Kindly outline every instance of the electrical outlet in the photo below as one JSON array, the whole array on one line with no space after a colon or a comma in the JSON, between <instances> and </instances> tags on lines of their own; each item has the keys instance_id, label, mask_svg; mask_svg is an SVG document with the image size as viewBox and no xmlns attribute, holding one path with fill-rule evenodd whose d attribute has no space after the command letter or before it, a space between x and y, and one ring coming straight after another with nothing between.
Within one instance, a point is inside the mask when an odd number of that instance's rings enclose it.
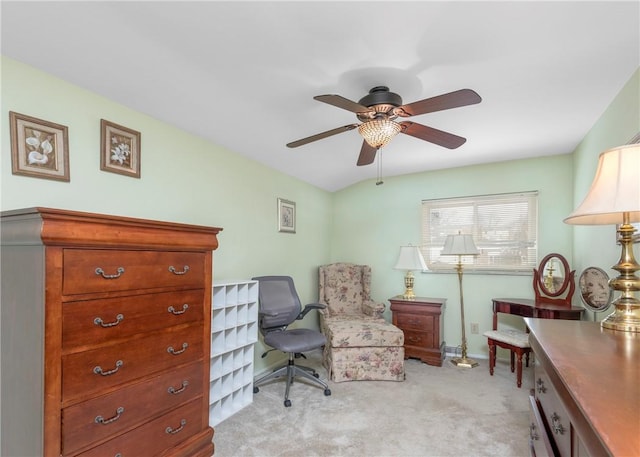
<instances>
[{"instance_id":1,"label":"electrical outlet","mask_svg":"<svg viewBox=\"0 0 640 457\"><path fill-rule=\"evenodd\" d=\"M479 324L477 323L471 323L470 325L472 335L473 334L479 334Z\"/></svg>"}]
</instances>

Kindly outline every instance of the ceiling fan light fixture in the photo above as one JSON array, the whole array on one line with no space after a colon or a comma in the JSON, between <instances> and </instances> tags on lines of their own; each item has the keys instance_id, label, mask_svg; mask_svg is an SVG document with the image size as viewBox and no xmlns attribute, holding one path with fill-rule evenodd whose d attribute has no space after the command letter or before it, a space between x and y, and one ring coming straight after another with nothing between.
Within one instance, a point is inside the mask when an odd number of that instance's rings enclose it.
<instances>
[{"instance_id":1,"label":"ceiling fan light fixture","mask_svg":"<svg viewBox=\"0 0 640 457\"><path fill-rule=\"evenodd\" d=\"M402 128L400 124L394 121L387 119L373 119L363 123L358 127L358 131L360 134L369 145L377 149L382 147L389 143L393 137L395 137L400 132Z\"/></svg>"}]
</instances>

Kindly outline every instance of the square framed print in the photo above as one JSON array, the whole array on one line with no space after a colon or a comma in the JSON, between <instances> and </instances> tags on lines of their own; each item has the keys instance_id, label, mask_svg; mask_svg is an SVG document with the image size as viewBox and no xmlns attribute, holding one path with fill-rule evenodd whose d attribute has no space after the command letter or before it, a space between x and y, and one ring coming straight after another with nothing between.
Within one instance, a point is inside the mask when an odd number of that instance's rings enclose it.
<instances>
[{"instance_id":1,"label":"square framed print","mask_svg":"<svg viewBox=\"0 0 640 457\"><path fill-rule=\"evenodd\" d=\"M10 130L12 161L12 174L70 182L68 140L68 127L55 123L10 111Z\"/></svg>"},{"instance_id":2,"label":"square framed print","mask_svg":"<svg viewBox=\"0 0 640 457\"><path fill-rule=\"evenodd\" d=\"M139 132L103 119L101 119L101 158L100 169L104 171L120 174L136 178L140 178L141 160L141 134Z\"/></svg>"},{"instance_id":3,"label":"square framed print","mask_svg":"<svg viewBox=\"0 0 640 457\"><path fill-rule=\"evenodd\" d=\"M295 202L279 198L278 199L278 231L281 232L292 233L296 233L296 206Z\"/></svg>"}]
</instances>

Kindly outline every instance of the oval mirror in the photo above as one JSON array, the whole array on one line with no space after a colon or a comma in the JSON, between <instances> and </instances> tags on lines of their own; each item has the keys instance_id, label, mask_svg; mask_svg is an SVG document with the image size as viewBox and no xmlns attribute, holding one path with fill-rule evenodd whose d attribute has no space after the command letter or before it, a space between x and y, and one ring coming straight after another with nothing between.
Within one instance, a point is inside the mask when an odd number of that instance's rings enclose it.
<instances>
[{"instance_id":1,"label":"oval mirror","mask_svg":"<svg viewBox=\"0 0 640 457\"><path fill-rule=\"evenodd\" d=\"M553 297L557 297L564 293L569 285L569 276L570 268L566 259L561 255L556 253L552 253L543 258L539 265L537 279L540 290L546 295Z\"/></svg>"}]
</instances>

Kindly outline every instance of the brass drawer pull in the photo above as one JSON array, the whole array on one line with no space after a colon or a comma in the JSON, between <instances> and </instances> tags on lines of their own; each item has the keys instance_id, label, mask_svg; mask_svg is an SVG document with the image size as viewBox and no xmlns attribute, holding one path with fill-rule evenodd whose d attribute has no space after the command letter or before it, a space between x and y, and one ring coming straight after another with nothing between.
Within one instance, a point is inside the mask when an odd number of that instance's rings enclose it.
<instances>
[{"instance_id":1,"label":"brass drawer pull","mask_svg":"<svg viewBox=\"0 0 640 457\"><path fill-rule=\"evenodd\" d=\"M186 274L189 270L190 269L188 265L186 265L183 267L183 271L177 271L175 267L173 266L171 266L167 269L171 272L176 275L182 275Z\"/></svg>"},{"instance_id":2,"label":"brass drawer pull","mask_svg":"<svg viewBox=\"0 0 640 457\"><path fill-rule=\"evenodd\" d=\"M186 419L182 419L180 422L180 427L173 429L171 427L167 427L165 431L168 434L175 434L183 430L187 422Z\"/></svg>"},{"instance_id":3,"label":"brass drawer pull","mask_svg":"<svg viewBox=\"0 0 640 457\"><path fill-rule=\"evenodd\" d=\"M535 423L531 423L530 426L530 439L531 441L535 441L539 440L539 436L536 429L537 429L536 425Z\"/></svg>"},{"instance_id":4,"label":"brass drawer pull","mask_svg":"<svg viewBox=\"0 0 640 457\"><path fill-rule=\"evenodd\" d=\"M100 317L96 317L94 320L94 324L100 326L104 328L112 327L118 325L124 318L123 314L118 314L116 317L116 321L109 323L105 323Z\"/></svg>"},{"instance_id":5,"label":"brass drawer pull","mask_svg":"<svg viewBox=\"0 0 640 457\"><path fill-rule=\"evenodd\" d=\"M554 412L551 417L552 423L553 433L563 435L565 431L565 429L561 423L560 422L560 417Z\"/></svg>"},{"instance_id":6,"label":"brass drawer pull","mask_svg":"<svg viewBox=\"0 0 640 457\"><path fill-rule=\"evenodd\" d=\"M411 336L407 339L410 340L412 342L417 342L421 341L421 338L419 337Z\"/></svg>"},{"instance_id":7,"label":"brass drawer pull","mask_svg":"<svg viewBox=\"0 0 640 457\"><path fill-rule=\"evenodd\" d=\"M103 376L106 376L111 375L115 373L119 370L119 368L123 366L123 362L122 360L118 360L114 369L107 371L103 371L103 369L99 366L94 367L93 371L95 374L99 374Z\"/></svg>"},{"instance_id":8,"label":"brass drawer pull","mask_svg":"<svg viewBox=\"0 0 640 457\"><path fill-rule=\"evenodd\" d=\"M95 417L95 423L103 425L106 425L111 423L114 422L119 419L124 411L124 407L120 406L122 407L118 407L116 411L116 415L108 419L104 419L101 415Z\"/></svg>"},{"instance_id":9,"label":"brass drawer pull","mask_svg":"<svg viewBox=\"0 0 640 457\"><path fill-rule=\"evenodd\" d=\"M96 275L100 275L105 279L116 279L120 277L125 271L126 270L122 267L118 267L116 271L116 274L110 274L112 275L105 274L105 273L103 269L98 267L97 269L96 267L95 273Z\"/></svg>"},{"instance_id":10,"label":"brass drawer pull","mask_svg":"<svg viewBox=\"0 0 640 457\"><path fill-rule=\"evenodd\" d=\"M187 380L183 380L181 388L177 389L176 389L172 386L171 385L168 389L168 393L176 395L181 393L186 390L186 389L188 385L189 384Z\"/></svg>"},{"instance_id":11,"label":"brass drawer pull","mask_svg":"<svg viewBox=\"0 0 640 457\"><path fill-rule=\"evenodd\" d=\"M544 381L540 378L539 377L536 383L537 387L536 388L538 393L545 393L547 389L544 385Z\"/></svg>"},{"instance_id":12,"label":"brass drawer pull","mask_svg":"<svg viewBox=\"0 0 640 457\"><path fill-rule=\"evenodd\" d=\"M166 351L173 355L177 355L181 354L186 351L186 350L188 346L188 342L187 344L186 342L182 344L182 349L180 350L176 350L171 346L169 346Z\"/></svg>"},{"instance_id":13,"label":"brass drawer pull","mask_svg":"<svg viewBox=\"0 0 640 457\"><path fill-rule=\"evenodd\" d=\"M187 304L183 304L182 309L182 311L179 311L174 308L174 306L169 306L168 308L168 312L174 315L179 315L184 314L189 307L189 305Z\"/></svg>"}]
</instances>

